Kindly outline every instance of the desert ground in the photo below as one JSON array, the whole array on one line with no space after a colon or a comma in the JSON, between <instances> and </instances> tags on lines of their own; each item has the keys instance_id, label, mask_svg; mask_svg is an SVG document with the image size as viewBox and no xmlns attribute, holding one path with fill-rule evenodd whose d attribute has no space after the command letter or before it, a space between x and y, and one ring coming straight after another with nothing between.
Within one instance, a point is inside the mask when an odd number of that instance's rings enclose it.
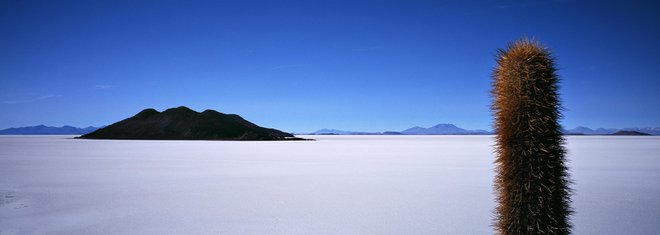
<instances>
[{"instance_id":1,"label":"desert ground","mask_svg":"<svg viewBox=\"0 0 660 235\"><path fill-rule=\"evenodd\" d=\"M493 234L491 226L495 204L492 183L494 172L493 136L303 136L317 141L146 141L73 139L74 136L0 136L0 234L317 234ZM660 234L660 137L568 136L566 144L573 183L573 213L574 234Z\"/></svg>"}]
</instances>

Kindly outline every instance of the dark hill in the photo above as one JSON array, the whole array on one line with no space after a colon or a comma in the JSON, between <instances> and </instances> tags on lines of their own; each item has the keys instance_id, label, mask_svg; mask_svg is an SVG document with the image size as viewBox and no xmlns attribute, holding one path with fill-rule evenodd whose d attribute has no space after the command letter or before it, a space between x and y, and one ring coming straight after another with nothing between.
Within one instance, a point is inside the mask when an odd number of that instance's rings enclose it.
<instances>
[{"instance_id":1,"label":"dark hill","mask_svg":"<svg viewBox=\"0 0 660 235\"><path fill-rule=\"evenodd\" d=\"M651 134L636 131L622 130L611 134L609 135L639 135L646 136Z\"/></svg>"},{"instance_id":2,"label":"dark hill","mask_svg":"<svg viewBox=\"0 0 660 235\"><path fill-rule=\"evenodd\" d=\"M274 129L264 128L256 125L234 114L225 114L212 110L206 110L200 113L183 106L181 107L168 109L160 113L154 109L145 109L134 116L118 122L85 135L80 136L79 138L90 139L125 139L148 140L278 140L293 139L294 135Z\"/></svg>"}]
</instances>

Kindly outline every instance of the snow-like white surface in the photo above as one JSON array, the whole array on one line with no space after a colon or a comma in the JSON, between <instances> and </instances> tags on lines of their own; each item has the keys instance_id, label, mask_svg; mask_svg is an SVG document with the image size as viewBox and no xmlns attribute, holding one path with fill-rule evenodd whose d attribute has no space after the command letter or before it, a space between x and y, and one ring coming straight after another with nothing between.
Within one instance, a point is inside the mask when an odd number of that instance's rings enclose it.
<instances>
[{"instance_id":1,"label":"snow-like white surface","mask_svg":"<svg viewBox=\"0 0 660 235\"><path fill-rule=\"evenodd\" d=\"M493 169L492 136L312 136L319 141L279 142L80 140L66 136L1 136L0 141L0 234L46 233L55 234L385 234L492 234L491 222L494 199L492 188ZM599 137L575 136L568 138L569 159L576 193L573 198L575 234L660 234L660 137Z\"/></svg>"}]
</instances>

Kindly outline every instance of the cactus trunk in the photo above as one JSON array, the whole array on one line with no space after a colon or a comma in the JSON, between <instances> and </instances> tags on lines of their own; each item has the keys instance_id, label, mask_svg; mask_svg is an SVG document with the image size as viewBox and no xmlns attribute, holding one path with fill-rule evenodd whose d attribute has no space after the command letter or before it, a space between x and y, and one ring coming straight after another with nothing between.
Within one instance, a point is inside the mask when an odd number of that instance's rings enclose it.
<instances>
[{"instance_id":1,"label":"cactus trunk","mask_svg":"<svg viewBox=\"0 0 660 235\"><path fill-rule=\"evenodd\" d=\"M499 50L497 56L497 66L493 72L493 88L492 93L494 97L492 108L495 118L496 146L496 169L495 188L498 202L496 210L495 229L498 234L568 234L572 231L568 216L572 213L570 206L570 181L565 162L564 142L559 123L561 105L558 96L558 79L553 59L549 51L534 40L522 39L511 44L504 50Z\"/></svg>"}]
</instances>

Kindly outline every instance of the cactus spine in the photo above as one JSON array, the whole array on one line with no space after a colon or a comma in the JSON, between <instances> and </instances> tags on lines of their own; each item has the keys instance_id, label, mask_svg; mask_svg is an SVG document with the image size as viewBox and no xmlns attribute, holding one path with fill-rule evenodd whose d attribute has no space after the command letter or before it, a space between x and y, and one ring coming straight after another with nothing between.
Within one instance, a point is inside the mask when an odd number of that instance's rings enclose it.
<instances>
[{"instance_id":1,"label":"cactus spine","mask_svg":"<svg viewBox=\"0 0 660 235\"><path fill-rule=\"evenodd\" d=\"M505 50L499 50L497 54L497 66L493 72L493 88L492 93L494 97L492 108L495 118L496 146L496 170L495 187L498 203L496 209L495 229L498 234L568 234L572 231L568 216L572 213L570 206L570 181L565 162L562 133L558 121L561 116L558 92L558 79L553 59L549 51L533 39L522 39L510 44Z\"/></svg>"}]
</instances>

